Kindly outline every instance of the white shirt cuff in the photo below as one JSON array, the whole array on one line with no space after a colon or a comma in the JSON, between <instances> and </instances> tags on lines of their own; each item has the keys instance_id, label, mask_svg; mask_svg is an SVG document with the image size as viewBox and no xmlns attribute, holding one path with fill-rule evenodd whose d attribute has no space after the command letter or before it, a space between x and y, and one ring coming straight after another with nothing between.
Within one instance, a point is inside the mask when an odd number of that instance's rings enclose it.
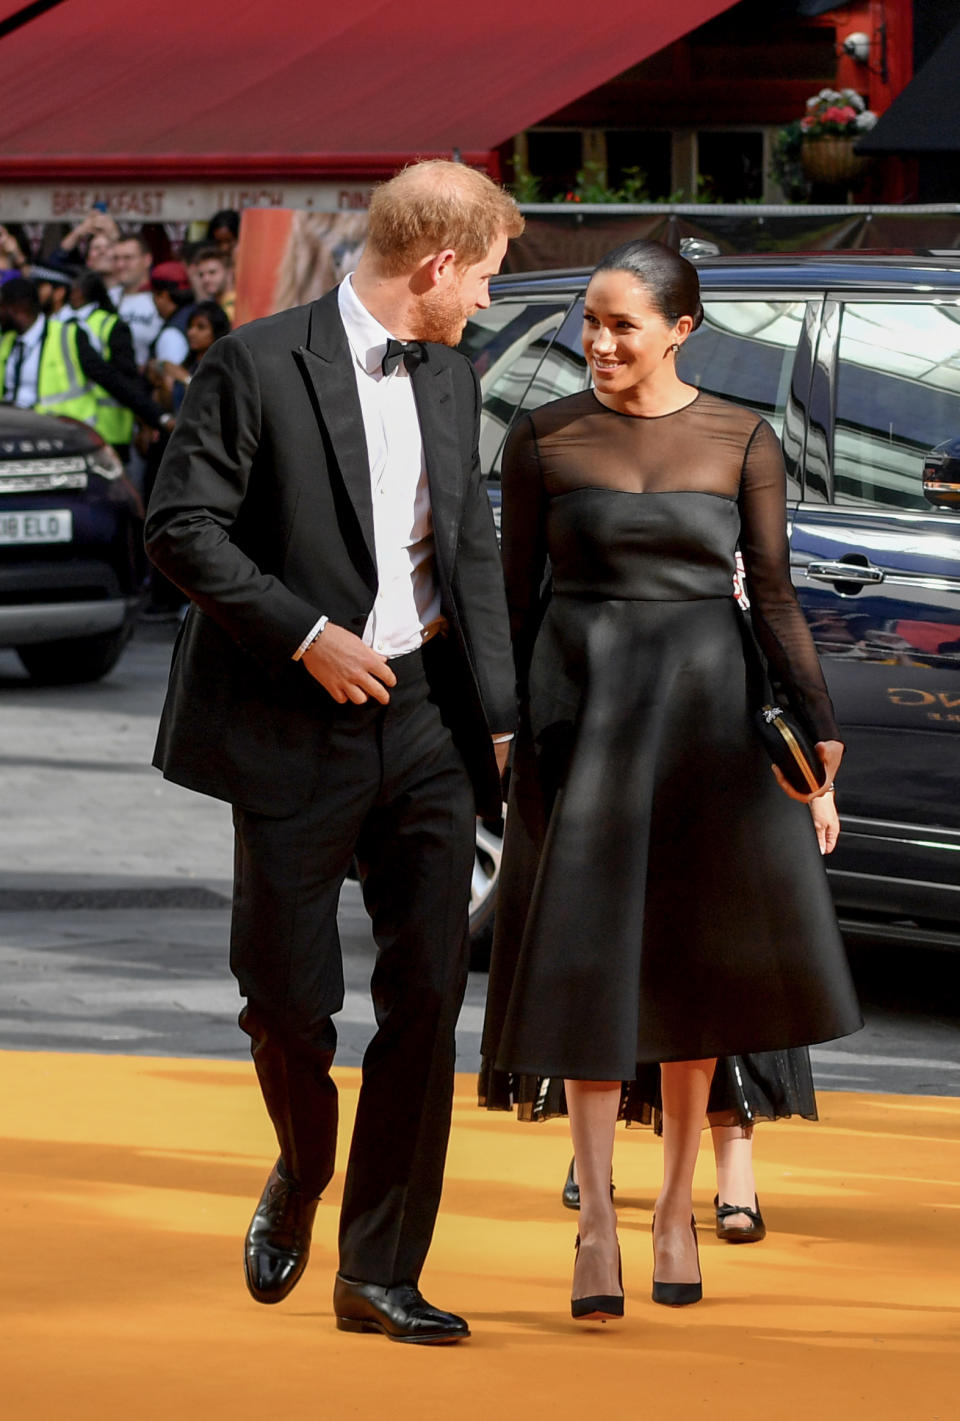
<instances>
[{"instance_id":1,"label":"white shirt cuff","mask_svg":"<svg viewBox=\"0 0 960 1421\"><path fill-rule=\"evenodd\" d=\"M293 654L292 660L299 661L305 652L315 639L321 634L329 619L327 616L321 616L301 643Z\"/></svg>"},{"instance_id":2,"label":"white shirt cuff","mask_svg":"<svg viewBox=\"0 0 960 1421\"><path fill-rule=\"evenodd\" d=\"M496 734L491 737L494 744L506 743L512 741L514 738L514 732L508 733Z\"/></svg>"}]
</instances>

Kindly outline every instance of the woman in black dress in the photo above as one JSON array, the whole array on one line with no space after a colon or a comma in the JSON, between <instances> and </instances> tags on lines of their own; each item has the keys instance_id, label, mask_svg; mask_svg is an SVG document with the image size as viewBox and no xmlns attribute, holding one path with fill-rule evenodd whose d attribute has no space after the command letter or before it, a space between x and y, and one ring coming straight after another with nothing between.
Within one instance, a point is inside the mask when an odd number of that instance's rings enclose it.
<instances>
[{"instance_id":1,"label":"woman in black dress","mask_svg":"<svg viewBox=\"0 0 960 1421\"><path fill-rule=\"evenodd\" d=\"M554 402L517 422L503 464L503 554L524 713L516 750L486 1022L481 1098L496 1106L508 1079L520 1101L548 1082L563 1079L581 1190L580 1230L573 1288L574 1317L617 1316L623 1309L615 1215L609 1191L613 1138L623 1085L645 1064L661 1063L665 1176L654 1219L654 1300L679 1305L702 1296L692 1206L692 1178L716 1057L783 1050L849 1034L862 1024L808 811L769 763L753 726L740 612L732 594L736 547L741 549L755 633L795 712L808 724L831 785L843 752L813 644L790 581L785 523L785 476L779 442L764 419L679 381L674 356L702 318L696 270L660 243L636 242L614 251L596 270L587 291L583 339L595 389Z\"/></svg>"}]
</instances>

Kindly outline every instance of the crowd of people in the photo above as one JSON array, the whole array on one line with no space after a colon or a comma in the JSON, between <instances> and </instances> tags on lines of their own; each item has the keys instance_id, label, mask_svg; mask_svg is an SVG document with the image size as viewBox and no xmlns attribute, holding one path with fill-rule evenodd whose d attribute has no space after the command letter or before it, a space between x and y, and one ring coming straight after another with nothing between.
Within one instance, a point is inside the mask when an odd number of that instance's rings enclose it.
<instances>
[{"instance_id":1,"label":"crowd of people","mask_svg":"<svg viewBox=\"0 0 960 1421\"><path fill-rule=\"evenodd\" d=\"M94 209L40 262L30 262L13 233L0 226L0 373L3 402L49 414L73 417L91 425L114 450L147 503L165 446L194 371L213 342L231 329L235 314L234 254L239 232L239 213L225 210L213 215L203 240L185 246L178 259L157 261L143 234L122 231L108 214ZM175 612L181 596L157 577L151 596L154 612Z\"/></svg>"},{"instance_id":2,"label":"crowd of people","mask_svg":"<svg viewBox=\"0 0 960 1421\"><path fill-rule=\"evenodd\" d=\"M87 419L129 464L137 425L141 453L171 426L193 371L212 341L232 328L235 314L234 257L240 217L235 211L220 211L208 222L205 240L185 245L178 259L156 262L150 245L142 233L122 231L108 214L94 209L40 262L30 262L14 235L0 226L0 316L5 334L14 336L5 367L3 399L24 408L42 408L49 413L75 413L74 405L95 410ZM55 322L77 327L73 334L57 343L57 362L65 350L77 369L69 372L69 399L50 389L43 355ZM133 471L142 488L144 481L133 450ZM28 361L26 350L39 357Z\"/></svg>"}]
</instances>

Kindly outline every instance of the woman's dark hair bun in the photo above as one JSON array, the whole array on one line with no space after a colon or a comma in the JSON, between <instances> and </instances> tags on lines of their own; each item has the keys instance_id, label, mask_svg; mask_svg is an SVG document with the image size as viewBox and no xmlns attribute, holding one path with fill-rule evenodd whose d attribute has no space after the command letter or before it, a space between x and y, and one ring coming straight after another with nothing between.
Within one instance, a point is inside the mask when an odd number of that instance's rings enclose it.
<instances>
[{"instance_id":1,"label":"woman's dark hair bun","mask_svg":"<svg viewBox=\"0 0 960 1421\"><path fill-rule=\"evenodd\" d=\"M652 303L665 320L673 324L682 316L692 317L694 330L701 324L704 314L700 298L700 287L698 274L693 264L673 249L655 240L639 239L624 244L607 254L594 269L594 275L606 271L622 271L634 277L648 292Z\"/></svg>"}]
</instances>

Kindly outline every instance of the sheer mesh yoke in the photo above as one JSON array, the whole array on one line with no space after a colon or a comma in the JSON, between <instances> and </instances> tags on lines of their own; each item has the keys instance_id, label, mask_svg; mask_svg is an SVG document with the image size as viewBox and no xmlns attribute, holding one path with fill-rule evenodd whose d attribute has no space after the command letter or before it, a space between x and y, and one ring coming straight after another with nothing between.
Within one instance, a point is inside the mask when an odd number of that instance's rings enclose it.
<instances>
[{"instance_id":1,"label":"sheer mesh yoke","mask_svg":"<svg viewBox=\"0 0 960 1421\"><path fill-rule=\"evenodd\" d=\"M591 573L590 549L573 545L570 534L579 517L572 501L565 520L555 518L561 502L569 496L608 493L654 497L650 505L639 505L633 516L633 536L619 551L634 559L657 550L657 495L696 493L716 497L712 545L722 588L730 587L737 543L742 553L754 628L776 681L819 740L840 738L814 645L791 582L785 512L786 478L779 441L768 423L751 412L702 392L686 407L666 416L647 418L620 414L602 405L591 390L554 402L522 418L510 433L503 460L503 554L511 621L522 680L525 676L539 620L542 587L548 556L555 567L579 561L583 573ZM669 550L674 567L686 553L673 532L674 544ZM690 554L702 563L704 554L699 528ZM700 595L720 595L711 582ZM581 591L590 595L589 574Z\"/></svg>"}]
</instances>

